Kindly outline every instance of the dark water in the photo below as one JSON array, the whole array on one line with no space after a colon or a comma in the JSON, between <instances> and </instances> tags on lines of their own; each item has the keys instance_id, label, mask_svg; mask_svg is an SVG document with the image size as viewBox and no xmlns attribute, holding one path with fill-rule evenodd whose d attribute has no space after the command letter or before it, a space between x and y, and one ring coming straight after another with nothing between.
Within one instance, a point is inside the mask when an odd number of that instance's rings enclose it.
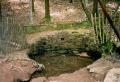
<instances>
[{"instance_id":1,"label":"dark water","mask_svg":"<svg viewBox=\"0 0 120 82\"><path fill-rule=\"evenodd\" d=\"M62 55L56 55L52 56L45 54L47 55L39 56L41 57L36 57L35 60L40 63L44 64L46 69L40 72L38 72L34 73L33 77L44 76L48 77L51 76L57 76L64 73L69 73L74 72L74 71L84 67L92 63L94 61L90 58L85 58L77 56L72 56L68 55L70 56Z\"/></svg>"}]
</instances>

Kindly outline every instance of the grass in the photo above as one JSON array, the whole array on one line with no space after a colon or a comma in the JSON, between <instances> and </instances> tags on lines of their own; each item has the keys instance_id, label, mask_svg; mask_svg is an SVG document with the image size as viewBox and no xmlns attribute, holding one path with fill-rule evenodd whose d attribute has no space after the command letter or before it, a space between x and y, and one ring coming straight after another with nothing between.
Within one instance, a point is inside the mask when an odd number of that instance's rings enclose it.
<instances>
[{"instance_id":1,"label":"grass","mask_svg":"<svg viewBox=\"0 0 120 82\"><path fill-rule=\"evenodd\" d=\"M36 26L27 26L27 34L35 33L38 32L49 31L60 30L69 29L73 29L86 28L90 27L90 25L89 21L84 21L80 23L79 22L69 23L56 23L58 24L53 23L40 25Z\"/></svg>"}]
</instances>

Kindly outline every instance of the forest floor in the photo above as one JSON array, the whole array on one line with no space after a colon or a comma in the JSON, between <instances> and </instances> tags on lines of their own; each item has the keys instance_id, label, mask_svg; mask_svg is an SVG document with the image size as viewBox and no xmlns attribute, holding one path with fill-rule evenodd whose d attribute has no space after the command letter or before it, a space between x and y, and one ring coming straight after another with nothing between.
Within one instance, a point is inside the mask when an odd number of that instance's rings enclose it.
<instances>
[{"instance_id":1,"label":"forest floor","mask_svg":"<svg viewBox=\"0 0 120 82\"><path fill-rule=\"evenodd\" d=\"M54 22L67 22L65 23L74 22L78 22L85 19L86 17L86 16L81 6L79 1L74 1L74 3L69 3L69 0L52 0L54 1L50 1L50 9L51 21ZM22 22L21 21L25 23L25 24L29 22L28 14L29 12L29 1L27 0L9 0L10 3L7 4L9 4L9 8L8 9L5 5L4 8L9 10L8 12L4 11L6 16L7 14L5 13L12 13L12 15L15 15L17 19L18 18L20 19L18 20L22 20L18 22ZM38 24L44 21L45 9L45 7L44 0L35 0L34 5L35 12L33 17L35 25L36 24ZM90 6L89 8L91 8Z\"/></svg>"}]
</instances>

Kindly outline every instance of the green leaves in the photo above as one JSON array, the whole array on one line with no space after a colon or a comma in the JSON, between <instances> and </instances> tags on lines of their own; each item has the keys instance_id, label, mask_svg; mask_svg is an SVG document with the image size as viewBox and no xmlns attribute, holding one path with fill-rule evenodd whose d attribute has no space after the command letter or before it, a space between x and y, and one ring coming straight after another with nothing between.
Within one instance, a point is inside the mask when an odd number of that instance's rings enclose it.
<instances>
[{"instance_id":1,"label":"green leaves","mask_svg":"<svg viewBox=\"0 0 120 82\"><path fill-rule=\"evenodd\" d=\"M108 41L100 46L100 50L102 53L103 58L104 57L111 53L113 48L113 44L109 39Z\"/></svg>"}]
</instances>

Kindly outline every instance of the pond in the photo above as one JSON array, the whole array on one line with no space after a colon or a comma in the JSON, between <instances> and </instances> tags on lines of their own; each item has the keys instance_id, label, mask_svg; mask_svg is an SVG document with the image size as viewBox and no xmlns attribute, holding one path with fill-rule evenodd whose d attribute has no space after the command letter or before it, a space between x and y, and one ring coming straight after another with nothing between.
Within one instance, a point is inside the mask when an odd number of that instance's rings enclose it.
<instances>
[{"instance_id":1,"label":"pond","mask_svg":"<svg viewBox=\"0 0 120 82\"><path fill-rule=\"evenodd\" d=\"M58 33L57 33L53 35L49 35L49 36L39 38L39 39L35 44L31 45L28 54L28 56L38 62L44 64L46 69L40 72L36 72L33 76L34 77L44 76L46 77L53 76L57 76L64 73L71 73L75 71L80 69L81 68L85 67L94 62L95 60L92 59L96 59L98 53L96 52L97 50L96 46L94 42L94 38L93 38L92 34L87 34L73 33L69 33L65 31L63 31ZM85 52L91 57L87 58L78 56L79 52L80 53L83 52Z\"/></svg>"},{"instance_id":2,"label":"pond","mask_svg":"<svg viewBox=\"0 0 120 82\"><path fill-rule=\"evenodd\" d=\"M93 62L93 61L95 61L90 58L86 58L78 56L72 55L67 55L63 54L57 55L52 55L52 56L48 54L44 54L46 55L40 56L35 57L35 60L40 63L44 64L46 69L40 72L38 72L34 73L33 77L45 76L46 77L53 76L57 76L64 73L71 73L75 71L80 69L81 68L85 67Z\"/></svg>"}]
</instances>

